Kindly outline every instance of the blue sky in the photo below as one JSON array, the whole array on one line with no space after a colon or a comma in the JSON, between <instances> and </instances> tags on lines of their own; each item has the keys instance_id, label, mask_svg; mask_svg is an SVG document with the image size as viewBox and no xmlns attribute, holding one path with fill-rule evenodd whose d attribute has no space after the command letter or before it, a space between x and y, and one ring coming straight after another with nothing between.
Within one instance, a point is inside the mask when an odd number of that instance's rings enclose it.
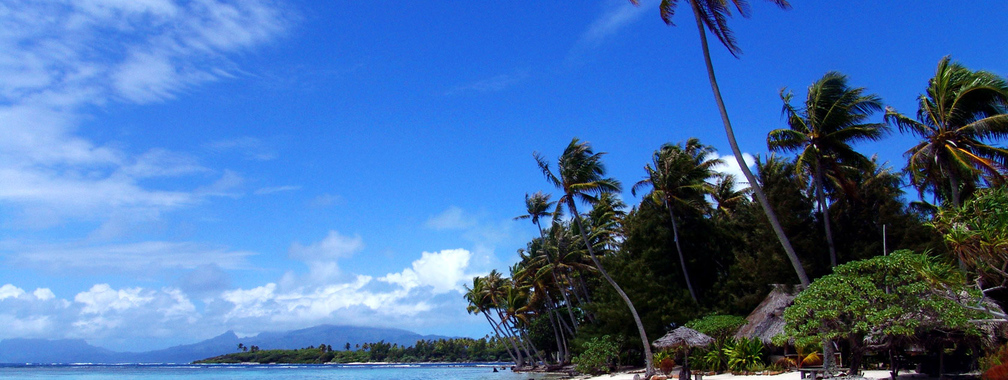
<instances>
[{"instance_id":1,"label":"blue sky","mask_svg":"<svg viewBox=\"0 0 1008 380\"><path fill-rule=\"evenodd\" d=\"M178 0L12 0L0 8L0 178L0 338L78 338L117 350L141 350L197 341L232 329L242 335L328 323L402 327L423 333L479 337L489 332L482 318L465 314L460 286L473 276L509 266L535 230L532 224L510 220L523 212L523 194L548 189L531 156L535 150L554 158L575 135L605 152L610 174L628 185L639 180L654 148L694 136L729 154L710 91L692 18L681 6L674 28L662 24L654 0L635 8L625 1L453 3ZM720 45L712 45L714 64L744 152L766 155L765 132L782 127L780 89L787 87L800 99L809 84L834 69L906 114L916 113L916 100L941 57L949 55L971 68L1008 75L1008 34L995 14L1008 13L1008 4L992 1L955 3L932 0L913 2L797 2L786 12L756 0L752 18L731 20L744 54L736 60ZM859 147L900 169L913 138L895 133L882 142ZM626 191L629 204L640 202Z\"/></svg>"}]
</instances>

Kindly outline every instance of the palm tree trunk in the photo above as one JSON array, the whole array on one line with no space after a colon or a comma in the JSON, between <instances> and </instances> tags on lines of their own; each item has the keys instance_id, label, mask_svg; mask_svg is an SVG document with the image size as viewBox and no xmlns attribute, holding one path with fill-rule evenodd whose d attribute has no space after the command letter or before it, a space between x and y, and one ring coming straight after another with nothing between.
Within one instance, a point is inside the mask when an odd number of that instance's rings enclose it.
<instances>
[{"instance_id":1,"label":"palm tree trunk","mask_svg":"<svg viewBox=\"0 0 1008 380\"><path fill-rule=\"evenodd\" d=\"M499 337L503 339L506 337L501 333L497 327L496 324L486 312L482 312L490 324L495 333ZM512 349L505 346L509 355L515 363L519 366L523 364L516 356L511 350ZM518 348L511 342L516 352Z\"/></svg>"},{"instance_id":2,"label":"palm tree trunk","mask_svg":"<svg viewBox=\"0 0 1008 380\"><path fill-rule=\"evenodd\" d=\"M549 318L550 323L554 333L555 342L557 346L557 363L561 362L562 353L562 349L560 331L556 323L555 318L552 310L547 309L547 314Z\"/></svg>"},{"instance_id":3,"label":"palm tree trunk","mask_svg":"<svg viewBox=\"0 0 1008 380\"><path fill-rule=\"evenodd\" d=\"M518 339L514 336L509 327L506 323L506 319L503 315L499 309L498 314L501 321L499 324L499 330L503 333L502 335L508 339L511 343L515 351L518 361L515 363L519 366L523 366L525 364L524 361L525 356L531 356L527 355L523 356L520 348L518 344Z\"/></svg>"},{"instance_id":4,"label":"palm tree trunk","mask_svg":"<svg viewBox=\"0 0 1008 380\"><path fill-rule=\"evenodd\" d=\"M612 279L599 262L595 254L581 221L580 215L577 210L574 199L571 197L568 202L575 221L580 233L589 253L591 259L600 273L606 280L616 291L629 308L638 330L643 345L646 367L645 378L649 378L654 373L653 366L653 356L650 347L650 342L647 336L640 318L633 304L629 298L619 285Z\"/></svg>"},{"instance_id":5,"label":"palm tree trunk","mask_svg":"<svg viewBox=\"0 0 1008 380\"><path fill-rule=\"evenodd\" d=\"M566 287L561 287L557 277L555 263L551 268L551 272L554 282L557 286L565 302L568 313L576 331L578 327L578 324L573 314L572 307L567 295ZM541 243L547 258L551 261L553 260L549 258L548 250L546 247L546 240L544 232L537 219L536 224L540 233ZM556 255L560 255L559 250Z\"/></svg>"},{"instance_id":6,"label":"palm tree trunk","mask_svg":"<svg viewBox=\"0 0 1008 380\"><path fill-rule=\"evenodd\" d=\"M837 266L837 259L833 237L831 229L831 219L829 213L829 208L826 202L826 198L824 192L824 188L823 175L820 163L817 160L815 168L815 176L817 200L823 219L826 237L828 245L830 262L832 268Z\"/></svg>"},{"instance_id":7,"label":"palm tree trunk","mask_svg":"<svg viewBox=\"0 0 1008 380\"><path fill-rule=\"evenodd\" d=\"M665 204L668 209L672 225L674 236L674 242L677 250L682 271L691 297L695 303L699 303L691 282L685 262L683 253L680 245L677 224L671 203L667 200L665 200Z\"/></svg>"},{"instance_id":8,"label":"palm tree trunk","mask_svg":"<svg viewBox=\"0 0 1008 380\"><path fill-rule=\"evenodd\" d=\"M730 146L735 157L752 190L760 204L791 263L803 287L807 287L810 282L803 267L782 228L764 192L745 162L734 135L726 109L718 87L711 60L705 31L700 15L700 10L696 0L690 0L700 35L702 48L710 83L720 112Z\"/></svg>"}]
</instances>

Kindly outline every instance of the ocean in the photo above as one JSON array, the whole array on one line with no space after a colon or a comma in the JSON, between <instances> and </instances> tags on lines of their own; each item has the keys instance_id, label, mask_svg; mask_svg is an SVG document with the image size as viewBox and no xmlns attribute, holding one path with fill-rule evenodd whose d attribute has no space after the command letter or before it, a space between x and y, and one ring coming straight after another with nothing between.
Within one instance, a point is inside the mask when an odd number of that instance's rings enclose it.
<instances>
[{"instance_id":1,"label":"ocean","mask_svg":"<svg viewBox=\"0 0 1008 380\"><path fill-rule=\"evenodd\" d=\"M287 365L283 364L265 365L140 365L133 364L111 365L74 364L70 365L0 365L0 380L15 379L73 379L92 380L131 379L154 380L168 379L217 380L313 380L317 379L356 380L429 380L442 379L465 380L557 380L559 376L537 373L514 373L509 370L499 370L507 364L495 364L500 372L493 372L493 364L371 364L347 365Z\"/></svg>"}]
</instances>

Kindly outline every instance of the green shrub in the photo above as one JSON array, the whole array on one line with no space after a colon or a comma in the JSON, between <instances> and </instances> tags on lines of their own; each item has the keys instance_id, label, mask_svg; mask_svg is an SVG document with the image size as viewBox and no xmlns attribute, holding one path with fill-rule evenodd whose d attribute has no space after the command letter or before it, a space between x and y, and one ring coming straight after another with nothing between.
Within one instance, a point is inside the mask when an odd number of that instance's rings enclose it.
<instances>
[{"instance_id":1,"label":"green shrub","mask_svg":"<svg viewBox=\"0 0 1008 380\"><path fill-rule=\"evenodd\" d=\"M761 367L763 364L762 359L763 343L758 339L741 338L725 345L724 349L724 353L728 360L728 366L731 371L736 372L748 371L754 368Z\"/></svg>"},{"instance_id":2,"label":"green shrub","mask_svg":"<svg viewBox=\"0 0 1008 380\"><path fill-rule=\"evenodd\" d=\"M578 372L595 375L611 372L615 366L615 360L619 354L618 344L607 335L601 337L595 337L586 342L582 345L583 351L580 355L575 356L572 360Z\"/></svg>"}]
</instances>

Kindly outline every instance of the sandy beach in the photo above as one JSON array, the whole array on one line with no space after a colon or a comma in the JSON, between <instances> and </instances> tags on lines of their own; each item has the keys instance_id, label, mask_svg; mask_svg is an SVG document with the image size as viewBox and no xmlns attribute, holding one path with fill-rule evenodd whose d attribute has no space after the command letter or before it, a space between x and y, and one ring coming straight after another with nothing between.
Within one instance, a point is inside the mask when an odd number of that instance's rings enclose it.
<instances>
[{"instance_id":1,"label":"sandy beach","mask_svg":"<svg viewBox=\"0 0 1008 380\"><path fill-rule=\"evenodd\" d=\"M738 375L733 375L729 373L707 376L702 377L705 380L800 380L799 371L782 373L777 375L752 375L746 376ZM633 380L634 375L640 374L643 377L642 371L636 371L624 372L585 378L588 380ZM888 370L868 370L863 372L864 379L881 380L890 379L890 374ZM926 375L909 372L901 372L898 378L907 380L912 379L918 380L929 379ZM677 379L677 372L674 372L670 379Z\"/></svg>"}]
</instances>

